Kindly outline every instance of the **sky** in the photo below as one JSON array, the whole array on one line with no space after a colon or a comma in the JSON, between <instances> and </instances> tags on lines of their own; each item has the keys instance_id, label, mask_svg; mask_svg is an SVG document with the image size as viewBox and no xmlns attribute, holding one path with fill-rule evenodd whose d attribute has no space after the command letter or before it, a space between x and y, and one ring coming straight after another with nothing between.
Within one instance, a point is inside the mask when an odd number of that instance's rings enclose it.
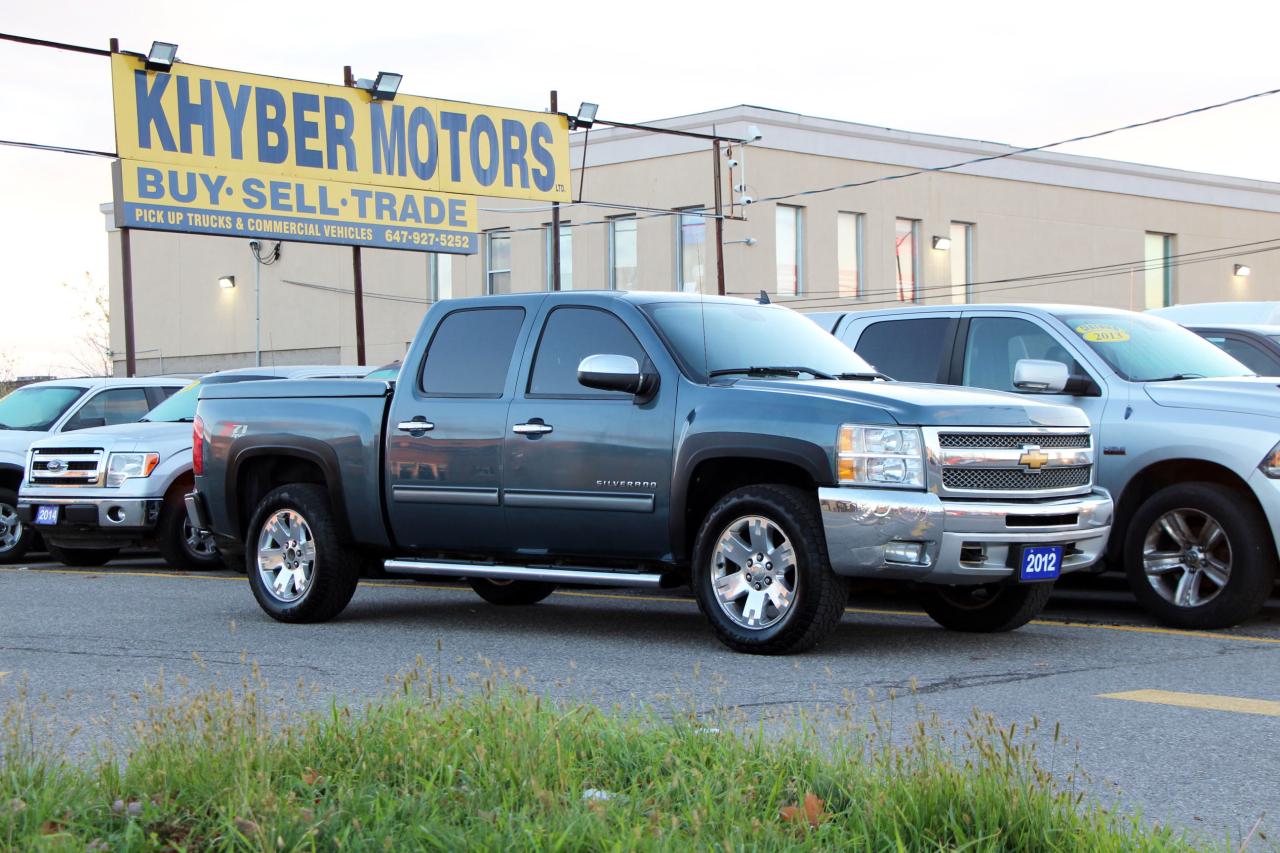
<instances>
[{"instance_id":1,"label":"sky","mask_svg":"<svg viewBox=\"0 0 1280 853\"><path fill-rule=\"evenodd\" d=\"M745 103L879 126L1031 146L1280 87L1280 67L1275 62L1280 3L1224 0L1210 4L1080 0L1071 3L847 2L581 2L537 3L500 0L469 4L418 2L338 3L327 0L205 3L0 0L0 31L102 47L115 35L124 49L145 51L153 39L176 42L188 63L340 84L347 63L362 77L387 69L405 74L401 92L528 109L545 109L549 90L559 89L562 110L586 100L598 102L601 118L637 122ZM111 198L109 160L0 147L0 247L7 271L0 278L0 364L12 357L20 374L73 374L83 335L76 284L107 278L106 233L98 206ZM103 58L0 42L0 139L114 150L108 62ZM1280 95L1057 150L1066 152L1280 182Z\"/></svg>"}]
</instances>

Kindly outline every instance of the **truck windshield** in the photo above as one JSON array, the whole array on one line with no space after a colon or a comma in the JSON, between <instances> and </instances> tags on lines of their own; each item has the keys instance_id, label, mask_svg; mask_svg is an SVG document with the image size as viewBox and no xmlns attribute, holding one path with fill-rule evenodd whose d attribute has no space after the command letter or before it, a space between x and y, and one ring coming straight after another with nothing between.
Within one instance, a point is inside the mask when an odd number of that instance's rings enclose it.
<instances>
[{"instance_id":1,"label":"truck windshield","mask_svg":"<svg viewBox=\"0 0 1280 853\"><path fill-rule=\"evenodd\" d=\"M13 430L46 431L84 394L86 389L68 386L42 386L20 388L0 399L0 429Z\"/></svg>"},{"instance_id":2,"label":"truck windshield","mask_svg":"<svg viewBox=\"0 0 1280 853\"><path fill-rule=\"evenodd\" d=\"M1061 320L1120 376L1126 380L1140 382L1197 378L1250 376L1255 375L1238 361L1198 335L1168 320L1144 315L1100 313L1057 315Z\"/></svg>"},{"instance_id":3,"label":"truck windshield","mask_svg":"<svg viewBox=\"0 0 1280 853\"><path fill-rule=\"evenodd\" d=\"M145 422L190 422L194 421L196 407L198 400L201 382L197 381L185 387L169 397L150 411L141 420Z\"/></svg>"},{"instance_id":4,"label":"truck windshield","mask_svg":"<svg viewBox=\"0 0 1280 853\"><path fill-rule=\"evenodd\" d=\"M718 371L745 371L758 367L763 375L776 365L778 374L813 378L815 373L839 376L851 374L875 375L874 369L859 356L801 314L780 306L711 302L682 302L651 303L644 308L690 372L706 377Z\"/></svg>"}]
</instances>

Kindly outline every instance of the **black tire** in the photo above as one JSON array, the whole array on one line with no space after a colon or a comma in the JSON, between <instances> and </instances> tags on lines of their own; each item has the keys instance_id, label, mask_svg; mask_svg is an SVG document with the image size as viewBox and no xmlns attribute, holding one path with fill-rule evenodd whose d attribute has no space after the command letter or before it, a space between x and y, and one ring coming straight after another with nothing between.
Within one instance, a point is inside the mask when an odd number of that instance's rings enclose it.
<instances>
[{"instance_id":1,"label":"black tire","mask_svg":"<svg viewBox=\"0 0 1280 853\"><path fill-rule=\"evenodd\" d=\"M469 578L468 581L475 592L487 602L500 606L520 606L536 604L551 595L557 587L554 583L520 580L510 580L506 581L483 578Z\"/></svg>"},{"instance_id":2,"label":"black tire","mask_svg":"<svg viewBox=\"0 0 1280 853\"><path fill-rule=\"evenodd\" d=\"M56 560L68 566L77 567L98 567L104 565L119 555L119 549L107 548L83 548L59 546L47 543L46 547L49 554Z\"/></svg>"},{"instance_id":3,"label":"black tire","mask_svg":"<svg viewBox=\"0 0 1280 853\"><path fill-rule=\"evenodd\" d=\"M211 570L221 568L224 562L206 534L202 543L208 550L203 550L187 539L192 533L183 501L168 501L161 513L157 528L157 547L165 561L172 567L191 570Z\"/></svg>"},{"instance_id":4,"label":"black tire","mask_svg":"<svg viewBox=\"0 0 1280 853\"><path fill-rule=\"evenodd\" d=\"M1129 583L1140 604L1164 624L1187 629L1223 628L1238 624L1259 612L1270 594L1276 578L1276 554L1267 521L1249 496L1219 484L1196 482L1168 486L1148 498L1134 515L1125 534L1124 561ZM1229 574L1225 585L1218 589L1206 572L1195 581L1196 589L1205 591L1205 602L1194 606L1178 605L1162 596L1145 571L1143 555L1147 538L1163 515L1180 510L1192 526L1191 532L1198 535L1208 525L1193 526L1204 518L1212 519L1221 528L1227 548L1224 552L1221 539L1207 551L1195 551L1196 556L1216 559L1228 555ZM1188 550L1181 549L1167 533L1155 533L1154 547L1163 552L1165 545L1180 552L1183 558L1191 559ZM1176 597L1177 587L1172 573L1156 576L1156 582ZM1197 573L1212 567L1198 562ZM1217 589L1216 594L1208 595L1210 589Z\"/></svg>"},{"instance_id":5,"label":"black tire","mask_svg":"<svg viewBox=\"0 0 1280 853\"><path fill-rule=\"evenodd\" d=\"M773 655L807 651L831 633L842 619L848 595L847 581L833 573L829 564L824 534L814 494L801 489L782 485L758 485L739 488L722 497L707 514L695 539L692 583L697 603L722 642L730 648L745 653ZM762 517L788 539L795 554L791 568L779 567L781 583L790 581L793 592L789 606L772 624L756 627L740 624L746 607L735 620L721 604L714 587L718 544L734 524L748 517ZM767 618L770 605L767 600L760 613ZM738 565L744 579L748 570Z\"/></svg>"},{"instance_id":6,"label":"black tire","mask_svg":"<svg viewBox=\"0 0 1280 853\"><path fill-rule=\"evenodd\" d=\"M1022 627L1042 612L1052 594L1054 583L1029 584L993 584L969 586L920 585L918 592L918 600L924 610L938 624L950 630L975 633L994 633L1010 631Z\"/></svg>"},{"instance_id":7,"label":"black tire","mask_svg":"<svg viewBox=\"0 0 1280 853\"><path fill-rule=\"evenodd\" d=\"M246 539L246 567L253 594L264 611L278 621L290 623L324 622L339 614L351 600L358 583L365 558L357 551L341 542L327 492L322 486L311 484L289 484L275 489L265 496L254 511ZM308 581L296 598L269 588L257 566L260 538L268 521L280 511L298 517L309 531L314 548ZM304 571L307 559L296 561ZM297 588L290 585L290 592L298 593Z\"/></svg>"},{"instance_id":8,"label":"black tire","mask_svg":"<svg viewBox=\"0 0 1280 853\"><path fill-rule=\"evenodd\" d=\"M21 560L33 546L36 534L32 527L23 523L17 519L18 496L13 490L0 488L0 564L12 563ZM5 536L15 532L17 536Z\"/></svg>"}]
</instances>

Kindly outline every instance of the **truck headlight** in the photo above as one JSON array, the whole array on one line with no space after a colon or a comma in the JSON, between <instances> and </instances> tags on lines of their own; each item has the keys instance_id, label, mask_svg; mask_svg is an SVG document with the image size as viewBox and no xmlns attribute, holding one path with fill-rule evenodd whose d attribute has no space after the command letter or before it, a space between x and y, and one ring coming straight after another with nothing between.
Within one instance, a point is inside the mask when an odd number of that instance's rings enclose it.
<instances>
[{"instance_id":1,"label":"truck headlight","mask_svg":"<svg viewBox=\"0 0 1280 853\"><path fill-rule=\"evenodd\" d=\"M155 453L113 453L109 458L105 483L107 487L119 487L128 479L148 477L159 463L159 455Z\"/></svg>"},{"instance_id":2,"label":"truck headlight","mask_svg":"<svg viewBox=\"0 0 1280 853\"><path fill-rule=\"evenodd\" d=\"M841 426L838 434L836 460L838 480L841 485L862 485L925 488L922 435L919 429L846 424Z\"/></svg>"},{"instance_id":3,"label":"truck headlight","mask_svg":"<svg viewBox=\"0 0 1280 853\"><path fill-rule=\"evenodd\" d=\"M1280 479L1280 443L1276 443L1278 444L1267 454L1259 465L1259 469L1267 476L1274 479Z\"/></svg>"}]
</instances>

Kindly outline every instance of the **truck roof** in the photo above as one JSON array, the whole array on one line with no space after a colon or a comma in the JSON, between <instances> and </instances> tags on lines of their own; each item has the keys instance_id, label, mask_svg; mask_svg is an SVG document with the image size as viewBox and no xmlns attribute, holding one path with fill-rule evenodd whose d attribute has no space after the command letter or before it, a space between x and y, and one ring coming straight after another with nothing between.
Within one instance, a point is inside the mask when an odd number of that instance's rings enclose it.
<instances>
[{"instance_id":1,"label":"truck roof","mask_svg":"<svg viewBox=\"0 0 1280 853\"><path fill-rule=\"evenodd\" d=\"M130 378L120 377L78 377L62 379L46 380L29 384L23 387L72 387L86 389L92 389L115 386L145 387L164 386L179 386L189 383L189 379L171 376L155 376Z\"/></svg>"},{"instance_id":2,"label":"truck roof","mask_svg":"<svg viewBox=\"0 0 1280 853\"><path fill-rule=\"evenodd\" d=\"M642 304L674 302L726 303L744 305L757 304L756 300L736 297L665 291L573 290L556 292L542 291L458 298L448 300L449 307L482 304L494 301L501 301L509 304L540 303L544 300L572 302L589 295L593 300L603 299ZM784 303L778 302L772 304L779 305Z\"/></svg>"},{"instance_id":3,"label":"truck roof","mask_svg":"<svg viewBox=\"0 0 1280 853\"><path fill-rule=\"evenodd\" d=\"M850 314L873 315L899 313L906 311L914 313L948 313L960 310L1006 310L1045 315L1071 314L1076 313L1127 315L1138 313L1125 309L1095 306L1057 303L978 303L952 304L917 304L905 303L901 305L859 308L855 305L843 311L833 311L813 312L808 315L825 328L828 324L822 321Z\"/></svg>"}]
</instances>

